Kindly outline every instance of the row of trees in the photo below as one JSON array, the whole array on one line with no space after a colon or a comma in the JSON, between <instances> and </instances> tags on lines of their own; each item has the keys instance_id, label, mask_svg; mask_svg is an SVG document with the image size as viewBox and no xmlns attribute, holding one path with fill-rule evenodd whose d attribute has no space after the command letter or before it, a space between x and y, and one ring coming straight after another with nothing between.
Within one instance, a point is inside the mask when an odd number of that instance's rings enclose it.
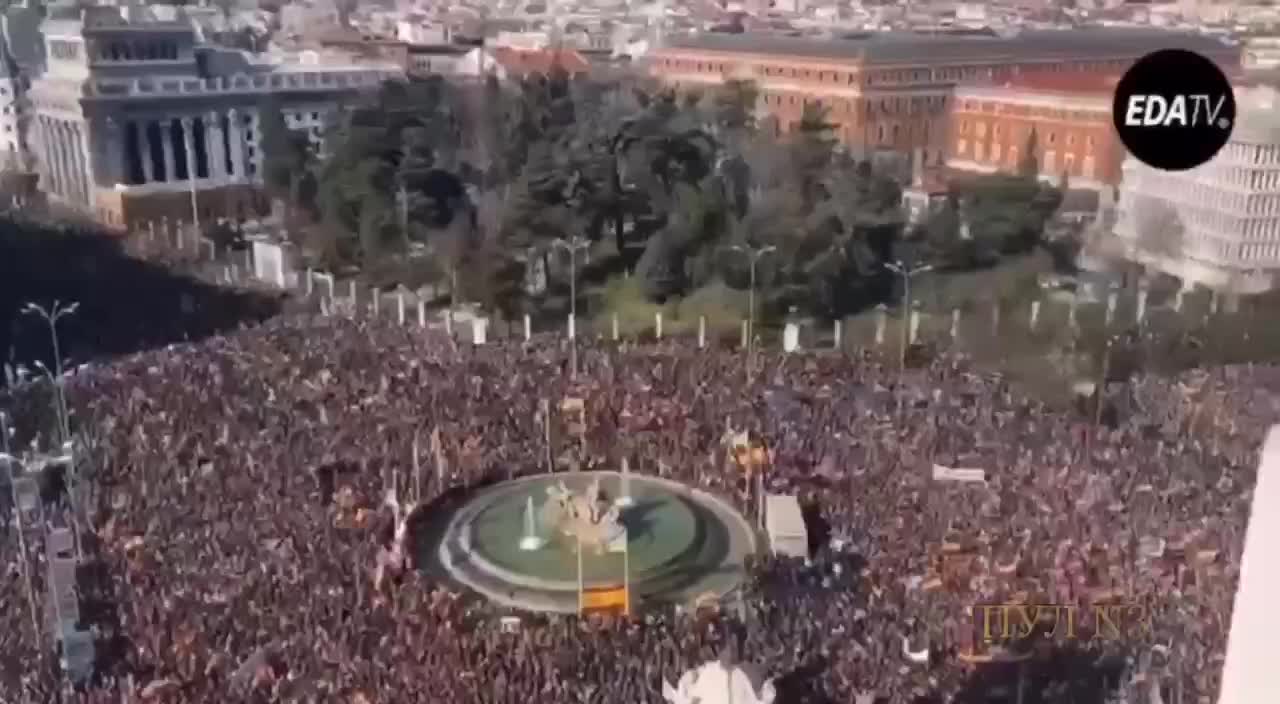
<instances>
[{"instance_id":1,"label":"row of trees","mask_svg":"<svg viewBox=\"0 0 1280 704\"><path fill-rule=\"evenodd\" d=\"M907 227L897 175L854 158L839 146L825 108L809 104L796 128L782 137L771 120L757 121L755 85L735 80L700 95L676 94L631 78L594 79L555 72L509 84L458 85L436 78L386 84L371 101L345 109L318 150L276 117L264 124L265 179L275 198L286 203L290 233L328 268L356 267L385 283L441 277L455 283L459 294L511 315L541 302L524 285L531 271L547 274L552 293L569 286L561 241L577 237L590 244L589 279L630 273L644 297L660 303L711 288L741 292L749 283L749 261L733 245L776 248L758 263L761 299L765 313L794 307L813 314L840 315L884 299L894 283L882 264L899 258L946 268L974 268L1035 248L1060 198L1058 190L1036 183L1033 164L1025 175L981 177L963 185L923 227Z\"/></svg>"}]
</instances>

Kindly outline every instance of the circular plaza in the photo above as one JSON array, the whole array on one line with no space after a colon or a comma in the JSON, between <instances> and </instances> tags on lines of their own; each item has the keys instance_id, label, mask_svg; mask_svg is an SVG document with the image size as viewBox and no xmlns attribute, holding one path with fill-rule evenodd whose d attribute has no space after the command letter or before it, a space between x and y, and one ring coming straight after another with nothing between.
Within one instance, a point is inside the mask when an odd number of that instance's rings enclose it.
<instances>
[{"instance_id":1,"label":"circular plaza","mask_svg":"<svg viewBox=\"0 0 1280 704\"><path fill-rule=\"evenodd\" d=\"M750 523L732 506L706 492L670 480L631 473L583 472L531 476L487 487L463 503L449 519L437 549L439 564L456 580L503 606L533 611L571 613L580 609L579 578L588 606L592 594L626 593L632 609L659 604L688 604L707 594L720 597L738 587L744 575L744 562L756 549L756 537Z\"/></svg>"}]
</instances>

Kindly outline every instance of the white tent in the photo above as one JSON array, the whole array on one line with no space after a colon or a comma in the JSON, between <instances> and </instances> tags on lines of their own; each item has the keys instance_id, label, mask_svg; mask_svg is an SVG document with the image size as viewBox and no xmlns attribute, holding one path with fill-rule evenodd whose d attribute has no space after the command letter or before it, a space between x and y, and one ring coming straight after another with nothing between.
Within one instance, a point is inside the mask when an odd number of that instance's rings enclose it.
<instances>
[{"instance_id":1,"label":"white tent","mask_svg":"<svg viewBox=\"0 0 1280 704\"><path fill-rule=\"evenodd\" d=\"M1238 587L1235 599L1218 704L1271 704L1280 701L1280 680L1274 676L1276 661L1273 642L1280 625L1280 615L1271 601L1280 589L1280 566L1272 555L1274 541L1280 533L1280 425L1271 429L1262 452L1245 540Z\"/></svg>"},{"instance_id":2,"label":"white tent","mask_svg":"<svg viewBox=\"0 0 1280 704\"><path fill-rule=\"evenodd\" d=\"M731 665L716 661L710 661L696 669L686 672L675 687L663 682L663 698L672 704L772 704L776 695L772 681L763 681L759 675L742 665Z\"/></svg>"},{"instance_id":3,"label":"white tent","mask_svg":"<svg viewBox=\"0 0 1280 704\"><path fill-rule=\"evenodd\" d=\"M765 500L765 526L771 549L774 554L804 558L808 558L808 540L807 531L797 498L793 495L768 494Z\"/></svg>"}]
</instances>

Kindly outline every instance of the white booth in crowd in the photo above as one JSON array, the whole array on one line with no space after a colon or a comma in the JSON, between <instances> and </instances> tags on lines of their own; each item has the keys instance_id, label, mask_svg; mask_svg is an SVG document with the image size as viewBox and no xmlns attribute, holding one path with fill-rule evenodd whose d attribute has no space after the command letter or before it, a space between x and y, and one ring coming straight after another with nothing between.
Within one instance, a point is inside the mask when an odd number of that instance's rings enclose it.
<instances>
[{"instance_id":1,"label":"white booth in crowd","mask_svg":"<svg viewBox=\"0 0 1280 704\"><path fill-rule=\"evenodd\" d=\"M765 526L771 552L776 555L803 558L808 558L808 548L809 544L807 532L799 502L794 495L768 494L765 501Z\"/></svg>"}]
</instances>

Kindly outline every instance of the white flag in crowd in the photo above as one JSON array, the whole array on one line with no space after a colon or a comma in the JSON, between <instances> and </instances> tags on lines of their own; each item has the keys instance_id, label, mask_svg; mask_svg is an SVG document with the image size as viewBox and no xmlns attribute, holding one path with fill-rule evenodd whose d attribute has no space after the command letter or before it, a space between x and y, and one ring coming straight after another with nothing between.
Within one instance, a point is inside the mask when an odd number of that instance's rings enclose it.
<instances>
[{"instance_id":1,"label":"white flag in crowd","mask_svg":"<svg viewBox=\"0 0 1280 704\"><path fill-rule=\"evenodd\" d=\"M985 471L981 469L955 468L934 464L932 477L936 481L979 482L985 482Z\"/></svg>"}]
</instances>

